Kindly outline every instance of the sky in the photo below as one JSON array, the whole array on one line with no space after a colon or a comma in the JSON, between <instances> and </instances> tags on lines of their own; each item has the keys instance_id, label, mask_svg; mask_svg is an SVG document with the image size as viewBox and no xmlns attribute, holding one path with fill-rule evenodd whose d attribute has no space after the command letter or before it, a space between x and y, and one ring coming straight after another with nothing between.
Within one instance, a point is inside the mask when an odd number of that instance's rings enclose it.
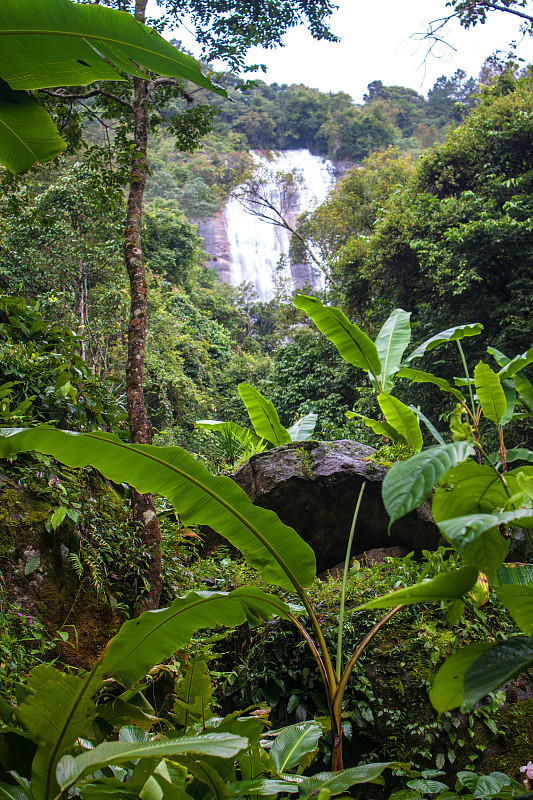
<instances>
[{"instance_id":1,"label":"sky","mask_svg":"<svg viewBox=\"0 0 533 800\"><path fill-rule=\"evenodd\" d=\"M268 72L255 74L268 83L300 83L327 92L345 91L357 102L361 102L369 82L380 79L384 85L409 86L425 96L440 75L450 76L460 67L470 76L476 77L485 58L496 50L506 53L511 40L521 41L518 52L527 63L533 60L533 38L521 36L518 22L511 15L494 12L485 25L465 31L454 21L448 25L446 39L453 47L439 46L433 54L427 55L427 43L417 40L416 34L424 31L430 21L441 18L446 14L445 0L369 0L335 0L340 9L331 17L331 28L341 39L341 43L315 42L304 27L292 29L284 37L285 47L272 50L254 49L250 54L249 63L266 63ZM194 55L199 55L193 39L181 28L174 33Z\"/></svg>"}]
</instances>

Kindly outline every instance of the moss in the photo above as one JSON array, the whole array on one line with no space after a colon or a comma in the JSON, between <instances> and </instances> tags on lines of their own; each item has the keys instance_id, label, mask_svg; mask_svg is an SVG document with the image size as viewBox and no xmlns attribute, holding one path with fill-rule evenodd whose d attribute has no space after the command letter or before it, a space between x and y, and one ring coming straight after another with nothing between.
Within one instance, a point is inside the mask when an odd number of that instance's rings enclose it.
<instances>
[{"instance_id":1,"label":"moss","mask_svg":"<svg viewBox=\"0 0 533 800\"><path fill-rule=\"evenodd\" d=\"M10 484L3 484L0 489L0 557L5 557L13 548L16 542L20 538L22 522L25 530L31 530L36 526L40 526L49 518L51 511L49 504L40 502L32 499L16 485Z\"/></svg>"},{"instance_id":2,"label":"moss","mask_svg":"<svg viewBox=\"0 0 533 800\"><path fill-rule=\"evenodd\" d=\"M501 771L516 779L520 776L519 767L526 764L532 759L533 725L533 698L521 701L516 698L514 702L504 706L495 713L494 717L498 730L502 732L502 739L512 743L512 747L506 748L502 751L493 755L491 761L493 769Z\"/></svg>"}]
</instances>

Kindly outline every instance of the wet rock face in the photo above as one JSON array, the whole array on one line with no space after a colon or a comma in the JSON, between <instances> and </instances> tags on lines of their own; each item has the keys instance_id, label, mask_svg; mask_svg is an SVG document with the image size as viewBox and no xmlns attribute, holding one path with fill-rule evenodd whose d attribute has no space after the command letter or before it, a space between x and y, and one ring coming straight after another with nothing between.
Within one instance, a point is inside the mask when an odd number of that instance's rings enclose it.
<instances>
[{"instance_id":1,"label":"wet rock face","mask_svg":"<svg viewBox=\"0 0 533 800\"><path fill-rule=\"evenodd\" d=\"M254 504L275 511L284 523L291 526L311 545L316 555L318 572L329 569L344 559L354 510L361 485L367 481L356 528L352 551L353 555L376 548L403 547L418 554L423 549L433 549L438 545L439 535L428 508L423 506L393 524L390 537L387 532L389 519L381 498L381 485L387 470L369 459L375 451L371 448L351 440L341 440L333 442L305 442L289 444L258 454L231 476L247 493Z\"/></svg>"}]
</instances>

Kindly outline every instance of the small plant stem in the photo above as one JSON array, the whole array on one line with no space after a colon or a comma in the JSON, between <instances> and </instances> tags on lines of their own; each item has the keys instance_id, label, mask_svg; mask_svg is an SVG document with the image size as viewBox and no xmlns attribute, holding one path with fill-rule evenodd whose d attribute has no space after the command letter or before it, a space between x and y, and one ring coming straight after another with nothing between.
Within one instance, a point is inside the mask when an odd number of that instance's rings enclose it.
<instances>
[{"instance_id":1,"label":"small plant stem","mask_svg":"<svg viewBox=\"0 0 533 800\"><path fill-rule=\"evenodd\" d=\"M304 627L295 616L289 614L289 618L298 629L309 647L318 666L325 691L332 728L333 735L335 735L334 725L335 721L333 710L333 687L329 684L326 668L318 650L310 635Z\"/></svg>"},{"instance_id":2,"label":"small plant stem","mask_svg":"<svg viewBox=\"0 0 533 800\"><path fill-rule=\"evenodd\" d=\"M358 660L368 645L383 626L398 612L405 606L403 605L398 605L386 613L374 626L362 640L354 652L350 660L344 670L340 679L334 699L334 710L336 717L340 720L343 699L345 690L352 672Z\"/></svg>"},{"instance_id":3,"label":"small plant stem","mask_svg":"<svg viewBox=\"0 0 533 800\"><path fill-rule=\"evenodd\" d=\"M471 383L469 372L466 360L462 346L460 340L457 339L456 342L458 347L464 370L467 381L471 405L472 413L474 410L474 401Z\"/></svg>"},{"instance_id":4,"label":"small plant stem","mask_svg":"<svg viewBox=\"0 0 533 800\"><path fill-rule=\"evenodd\" d=\"M363 482L359 493L353 517L347 547L343 575L340 603L337 640L336 667L336 675L338 681L340 679L341 671L342 649L343 627L345 606L346 590L350 559L356 524L366 483L367 482Z\"/></svg>"},{"instance_id":5,"label":"small plant stem","mask_svg":"<svg viewBox=\"0 0 533 800\"><path fill-rule=\"evenodd\" d=\"M494 471L502 484L505 491L509 499L512 497L511 492L506 482L504 477L498 470L495 465L492 461L479 442L474 442L475 447L483 456L486 460L488 464Z\"/></svg>"}]
</instances>

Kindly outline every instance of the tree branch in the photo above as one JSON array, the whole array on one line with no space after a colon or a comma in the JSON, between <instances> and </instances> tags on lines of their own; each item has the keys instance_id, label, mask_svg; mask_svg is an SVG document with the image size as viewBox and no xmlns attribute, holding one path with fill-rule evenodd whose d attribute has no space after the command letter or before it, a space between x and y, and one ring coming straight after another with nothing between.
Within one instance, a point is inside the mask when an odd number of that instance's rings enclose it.
<instances>
[{"instance_id":1,"label":"tree branch","mask_svg":"<svg viewBox=\"0 0 533 800\"><path fill-rule=\"evenodd\" d=\"M103 96L133 111L133 105L127 101L111 93L101 89L96 89L90 92L83 94L68 93L61 89L52 91L47 89L40 89L37 91L49 96L60 99L81 101L82 100L89 99L96 96Z\"/></svg>"}]
</instances>

